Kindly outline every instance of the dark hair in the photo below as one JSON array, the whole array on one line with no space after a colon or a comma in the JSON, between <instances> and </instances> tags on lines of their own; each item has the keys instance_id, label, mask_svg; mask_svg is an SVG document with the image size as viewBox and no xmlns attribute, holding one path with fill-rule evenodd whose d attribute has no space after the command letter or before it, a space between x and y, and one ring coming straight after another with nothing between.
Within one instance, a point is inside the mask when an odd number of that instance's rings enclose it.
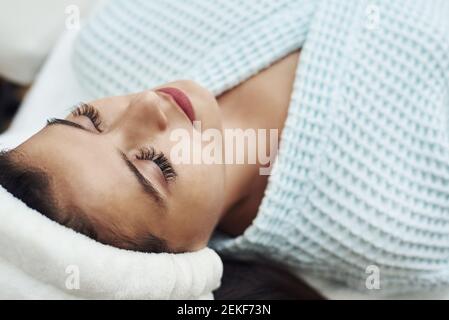
<instances>
[{"instance_id":1,"label":"dark hair","mask_svg":"<svg viewBox=\"0 0 449 320\"><path fill-rule=\"evenodd\" d=\"M139 237L131 239L122 235L117 235L111 231L112 235L106 239L101 239L98 235L98 225L93 222L84 212L75 206L69 208L64 210L58 207L52 193L50 176L44 170L25 165L24 156L14 150L0 152L0 183L7 191L30 207L52 220L72 229L102 243L125 249L143 252L151 252L158 253L171 251L165 241L151 234L146 234Z\"/></svg>"},{"instance_id":2,"label":"dark hair","mask_svg":"<svg viewBox=\"0 0 449 320\"><path fill-rule=\"evenodd\" d=\"M320 300L326 299L323 296L305 282L282 268L273 265L266 262L245 261L241 261L222 256L224 267L224 271L221 286L213 293L216 300L228 300L232 299L241 300Z\"/></svg>"}]
</instances>

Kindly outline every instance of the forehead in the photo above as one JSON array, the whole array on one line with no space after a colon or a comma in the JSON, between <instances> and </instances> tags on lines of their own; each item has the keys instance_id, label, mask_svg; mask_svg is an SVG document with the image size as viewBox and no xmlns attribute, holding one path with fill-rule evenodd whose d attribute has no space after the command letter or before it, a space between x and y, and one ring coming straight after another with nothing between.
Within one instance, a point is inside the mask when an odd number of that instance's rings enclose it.
<instances>
[{"instance_id":1,"label":"forehead","mask_svg":"<svg viewBox=\"0 0 449 320\"><path fill-rule=\"evenodd\" d=\"M143 229L154 224L157 220L160 210L141 190L137 183L126 167L116 150L107 143L79 130L57 126L46 128L17 148L26 155L31 165L39 167L49 174L55 197L61 206L68 206L75 205L96 220L126 229Z\"/></svg>"}]
</instances>

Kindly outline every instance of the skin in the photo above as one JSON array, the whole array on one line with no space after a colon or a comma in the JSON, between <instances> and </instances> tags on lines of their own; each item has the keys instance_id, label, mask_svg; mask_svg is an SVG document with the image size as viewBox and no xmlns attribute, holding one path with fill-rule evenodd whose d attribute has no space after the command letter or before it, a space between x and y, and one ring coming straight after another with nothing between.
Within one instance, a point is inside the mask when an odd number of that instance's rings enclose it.
<instances>
[{"instance_id":1,"label":"skin","mask_svg":"<svg viewBox=\"0 0 449 320\"><path fill-rule=\"evenodd\" d=\"M68 209L75 206L82 210L98 227L100 238L107 238L110 231L132 238L147 231L166 240L169 246L177 251L194 251L205 247L213 231L217 226L232 235L239 235L248 227L255 216L267 183L267 176L259 176L260 164L173 164L177 174L176 179L166 182L159 167L153 161L137 159L140 148L151 147L169 157L171 148L176 143L170 139L170 133L175 129L183 129L192 133L192 123L169 95L157 91L158 88L169 87L179 88L187 94L193 104L196 120L201 121L201 131L213 128L222 132L227 128L258 129L262 128L283 130L299 55L298 51L288 56L244 83L216 99L211 93L192 81L178 81L139 93L116 97L110 97L90 102L97 110L101 119L100 132L86 116L70 115L65 119L85 128L84 130L60 124L48 126L17 147L27 164L41 169L50 174L53 194L60 208ZM126 156L142 175L152 183L162 196L162 201L156 201L145 192L121 156ZM193 135L189 136L192 145L206 144ZM216 141L218 147L224 145L227 141Z\"/></svg>"}]
</instances>

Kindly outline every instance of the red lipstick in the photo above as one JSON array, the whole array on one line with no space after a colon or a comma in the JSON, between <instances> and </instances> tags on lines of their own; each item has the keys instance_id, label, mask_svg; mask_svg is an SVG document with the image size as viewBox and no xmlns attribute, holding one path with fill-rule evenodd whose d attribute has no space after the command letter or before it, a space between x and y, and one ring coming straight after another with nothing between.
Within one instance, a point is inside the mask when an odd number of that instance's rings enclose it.
<instances>
[{"instance_id":1,"label":"red lipstick","mask_svg":"<svg viewBox=\"0 0 449 320\"><path fill-rule=\"evenodd\" d=\"M193 107L191 102L187 95L182 91L179 89L172 87L169 87L165 88L157 89L156 91L164 93L172 97L173 99L180 108L185 113L192 123L195 121L195 117Z\"/></svg>"}]
</instances>

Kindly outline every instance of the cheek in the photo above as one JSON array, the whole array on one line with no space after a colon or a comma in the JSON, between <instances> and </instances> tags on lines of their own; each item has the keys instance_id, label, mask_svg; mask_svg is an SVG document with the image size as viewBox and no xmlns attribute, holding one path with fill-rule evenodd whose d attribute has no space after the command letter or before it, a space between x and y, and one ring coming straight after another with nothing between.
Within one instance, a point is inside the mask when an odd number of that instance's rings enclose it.
<instances>
[{"instance_id":1,"label":"cheek","mask_svg":"<svg viewBox=\"0 0 449 320\"><path fill-rule=\"evenodd\" d=\"M178 170L179 177L177 186L173 193L173 198L171 214L171 223L170 228L175 234L176 238L182 238L184 243L205 244L205 240L209 238L220 218L224 203L224 178L223 169L217 165L181 165Z\"/></svg>"},{"instance_id":2,"label":"cheek","mask_svg":"<svg viewBox=\"0 0 449 320\"><path fill-rule=\"evenodd\" d=\"M203 215L210 215L217 212L220 212L224 202L224 170L222 165L202 165L192 165L184 166L183 175L185 178L182 185L178 186L182 189L184 205L194 210L194 214Z\"/></svg>"},{"instance_id":3,"label":"cheek","mask_svg":"<svg viewBox=\"0 0 449 320\"><path fill-rule=\"evenodd\" d=\"M224 180L224 165L204 165L204 171L206 172L203 176L203 182L201 187L203 198L207 198L209 210L214 212L221 211L224 204L225 187Z\"/></svg>"}]
</instances>

